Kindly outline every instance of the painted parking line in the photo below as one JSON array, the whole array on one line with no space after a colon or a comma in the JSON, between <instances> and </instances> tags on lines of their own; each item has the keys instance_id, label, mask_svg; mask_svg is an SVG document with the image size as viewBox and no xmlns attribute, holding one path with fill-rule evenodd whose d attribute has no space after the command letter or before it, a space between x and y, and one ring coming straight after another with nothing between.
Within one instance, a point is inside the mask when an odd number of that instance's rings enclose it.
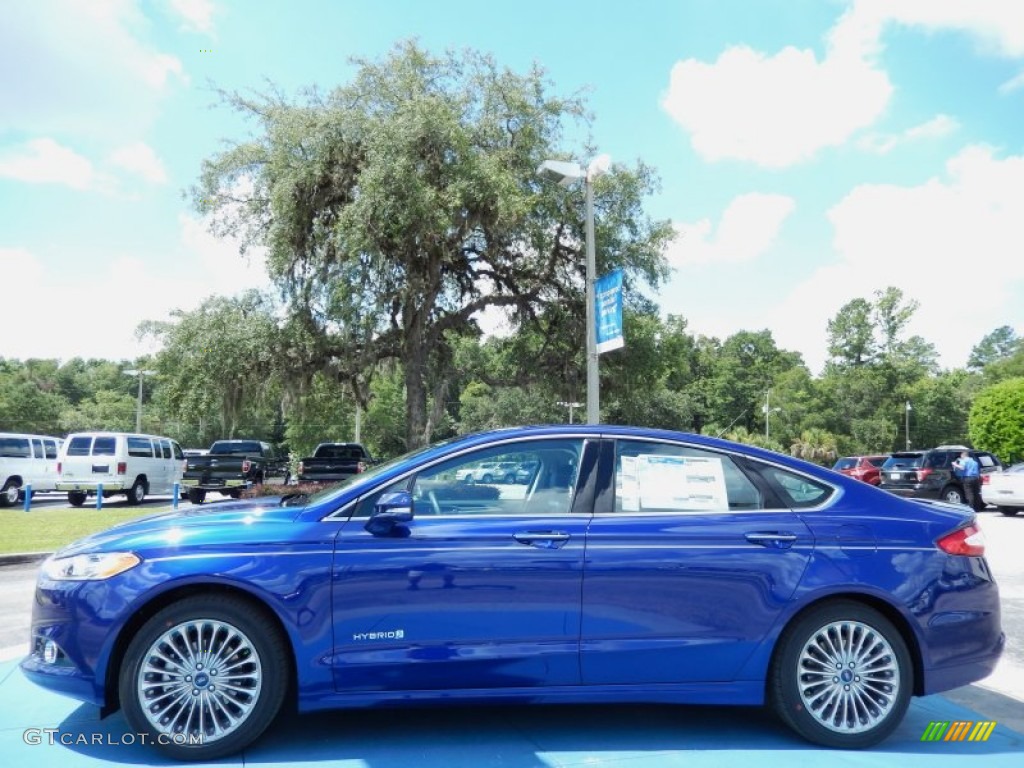
<instances>
[{"instance_id":1,"label":"painted parking line","mask_svg":"<svg viewBox=\"0 0 1024 768\"><path fill-rule=\"evenodd\" d=\"M837 766L923 768L960 767L965 759L980 759L985 768L1019 767L1024 757L1024 736L997 724L986 741L921 741L931 722L979 722L987 719L938 695L914 700L906 718L891 738L873 750L850 752L821 749L800 740L762 708L660 706L555 706L459 707L349 711L283 716L259 741L240 755L217 761L216 765L260 764L261 768L302 765L356 768L632 768L697 768L757 762L758 768L787 768L811 760ZM116 764L178 765L138 741L119 713L100 722L96 708L38 688L21 675L13 661L0 665L0 765L72 768Z\"/></svg>"}]
</instances>

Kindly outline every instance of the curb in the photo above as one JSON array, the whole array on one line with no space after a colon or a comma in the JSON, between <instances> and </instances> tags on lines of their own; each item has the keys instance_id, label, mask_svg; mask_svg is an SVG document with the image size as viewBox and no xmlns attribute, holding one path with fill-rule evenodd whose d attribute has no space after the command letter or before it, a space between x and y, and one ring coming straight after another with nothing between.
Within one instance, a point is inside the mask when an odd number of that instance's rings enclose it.
<instances>
[{"instance_id":1,"label":"curb","mask_svg":"<svg viewBox=\"0 0 1024 768\"><path fill-rule=\"evenodd\" d=\"M31 553L22 553L0 554L0 566L27 564L39 562L53 554L53 552L35 552Z\"/></svg>"}]
</instances>

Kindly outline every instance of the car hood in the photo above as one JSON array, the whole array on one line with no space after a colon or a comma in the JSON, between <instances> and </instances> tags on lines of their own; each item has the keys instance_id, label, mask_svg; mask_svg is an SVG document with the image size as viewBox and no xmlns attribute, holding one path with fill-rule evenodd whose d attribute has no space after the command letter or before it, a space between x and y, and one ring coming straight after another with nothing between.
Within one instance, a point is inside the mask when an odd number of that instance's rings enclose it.
<instances>
[{"instance_id":1,"label":"car hood","mask_svg":"<svg viewBox=\"0 0 1024 768\"><path fill-rule=\"evenodd\" d=\"M137 549L144 546L165 546L190 529L203 528L233 528L250 527L255 521L262 524L291 523L301 511L301 507L280 505L281 497L264 497L257 499L193 506L174 511L159 513L122 523L75 541L57 552L55 556L60 557L89 552L109 551L119 549Z\"/></svg>"}]
</instances>

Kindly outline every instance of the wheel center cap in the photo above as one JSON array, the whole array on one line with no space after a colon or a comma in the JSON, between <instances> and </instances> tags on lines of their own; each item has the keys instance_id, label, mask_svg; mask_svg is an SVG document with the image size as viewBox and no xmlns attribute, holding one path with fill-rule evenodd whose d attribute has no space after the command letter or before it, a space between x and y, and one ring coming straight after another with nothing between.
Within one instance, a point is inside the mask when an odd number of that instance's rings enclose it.
<instances>
[{"instance_id":1,"label":"wheel center cap","mask_svg":"<svg viewBox=\"0 0 1024 768\"><path fill-rule=\"evenodd\" d=\"M199 688L203 688L207 686L209 682L209 677L206 672L201 672L195 675L194 682L195 686Z\"/></svg>"},{"instance_id":2,"label":"wheel center cap","mask_svg":"<svg viewBox=\"0 0 1024 768\"><path fill-rule=\"evenodd\" d=\"M853 677L853 673L849 670L844 670L841 674L841 678L844 683L848 683L852 681Z\"/></svg>"}]
</instances>

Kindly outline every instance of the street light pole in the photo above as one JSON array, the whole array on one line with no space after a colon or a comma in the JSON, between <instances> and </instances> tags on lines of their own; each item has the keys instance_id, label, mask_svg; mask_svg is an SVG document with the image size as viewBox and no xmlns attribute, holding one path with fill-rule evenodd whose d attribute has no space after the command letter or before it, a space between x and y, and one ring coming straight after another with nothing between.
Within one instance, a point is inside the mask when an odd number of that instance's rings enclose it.
<instances>
[{"instance_id":1,"label":"street light pole","mask_svg":"<svg viewBox=\"0 0 1024 768\"><path fill-rule=\"evenodd\" d=\"M596 309L594 299L596 276L596 249L594 227L593 181L608 170L611 160L606 154L595 157L586 169L576 163L552 160L544 160L537 169L538 175L566 187L583 178L585 190L586 287L585 291L586 313L586 322L587 424L600 424L600 394L598 356L596 338Z\"/></svg>"},{"instance_id":2,"label":"street light pole","mask_svg":"<svg viewBox=\"0 0 1024 768\"><path fill-rule=\"evenodd\" d=\"M912 409L910 401L906 401L905 414L905 436L906 450L909 451L911 446L909 435L909 416Z\"/></svg>"},{"instance_id":3,"label":"street light pole","mask_svg":"<svg viewBox=\"0 0 1024 768\"><path fill-rule=\"evenodd\" d=\"M136 424L135 431L140 434L141 431L142 402L143 388L143 377L149 375L155 375L157 371L137 369L129 369L122 372L126 375L138 375L138 388L137 405Z\"/></svg>"}]
</instances>

